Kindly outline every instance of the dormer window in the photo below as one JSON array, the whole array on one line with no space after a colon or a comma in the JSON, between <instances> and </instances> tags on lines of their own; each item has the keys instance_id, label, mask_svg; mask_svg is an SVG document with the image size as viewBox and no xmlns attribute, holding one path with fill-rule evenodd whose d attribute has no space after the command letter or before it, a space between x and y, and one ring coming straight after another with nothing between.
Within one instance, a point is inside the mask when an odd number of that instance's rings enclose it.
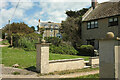
<instances>
[{"instance_id":1,"label":"dormer window","mask_svg":"<svg viewBox=\"0 0 120 80\"><path fill-rule=\"evenodd\" d=\"M98 28L98 21L89 21L87 24L87 29L91 29Z\"/></svg>"},{"instance_id":2,"label":"dormer window","mask_svg":"<svg viewBox=\"0 0 120 80\"><path fill-rule=\"evenodd\" d=\"M114 26L118 25L118 18L116 17L111 17L113 18L109 18L109 26Z\"/></svg>"}]
</instances>

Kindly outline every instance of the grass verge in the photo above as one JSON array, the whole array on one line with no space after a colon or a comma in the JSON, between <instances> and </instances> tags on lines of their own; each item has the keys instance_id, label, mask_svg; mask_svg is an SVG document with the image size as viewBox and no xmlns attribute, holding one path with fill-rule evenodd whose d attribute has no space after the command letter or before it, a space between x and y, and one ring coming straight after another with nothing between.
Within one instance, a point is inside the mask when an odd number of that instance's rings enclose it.
<instances>
[{"instance_id":1,"label":"grass verge","mask_svg":"<svg viewBox=\"0 0 120 80\"><path fill-rule=\"evenodd\" d=\"M19 64L19 68L24 68L33 67L34 66L35 68L36 64L36 51L26 51L22 49L14 48L2 47L2 64L4 64L6 66L10 66L10 67L14 64ZM85 58L83 59L88 60L89 57L83 56L69 55L58 54L54 54L50 53L49 57L50 55L49 59L51 60L66 59L81 58Z\"/></svg>"},{"instance_id":2,"label":"grass verge","mask_svg":"<svg viewBox=\"0 0 120 80\"><path fill-rule=\"evenodd\" d=\"M61 80L99 80L99 74L95 74L93 75L81 76L80 77L72 78L68 78L58 79Z\"/></svg>"}]
</instances>

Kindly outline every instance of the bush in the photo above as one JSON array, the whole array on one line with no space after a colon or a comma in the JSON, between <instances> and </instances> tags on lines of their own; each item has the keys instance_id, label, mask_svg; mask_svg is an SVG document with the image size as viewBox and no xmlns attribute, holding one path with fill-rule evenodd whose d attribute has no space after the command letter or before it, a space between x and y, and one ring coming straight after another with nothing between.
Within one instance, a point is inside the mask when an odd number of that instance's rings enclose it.
<instances>
[{"instance_id":1,"label":"bush","mask_svg":"<svg viewBox=\"0 0 120 80\"><path fill-rule=\"evenodd\" d=\"M56 46L59 46L61 43L61 39L60 39L57 37L46 37L45 39L47 43L51 43Z\"/></svg>"},{"instance_id":2,"label":"bush","mask_svg":"<svg viewBox=\"0 0 120 80\"><path fill-rule=\"evenodd\" d=\"M79 51L78 55L90 56L94 56L94 47L91 45L82 45L79 50Z\"/></svg>"},{"instance_id":3,"label":"bush","mask_svg":"<svg viewBox=\"0 0 120 80\"><path fill-rule=\"evenodd\" d=\"M65 54L74 55L78 54L78 51L73 48L75 47L69 46L71 45L62 44L58 46L52 45L50 45L50 52L52 53L61 54Z\"/></svg>"},{"instance_id":4,"label":"bush","mask_svg":"<svg viewBox=\"0 0 120 80\"><path fill-rule=\"evenodd\" d=\"M40 40L42 36L38 34L34 33L29 33L31 34L15 34L11 35L13 36L13 47L17 47L22 48L26 50L35 50L35 43L38 43L38 38L40 38Z\"/></svg>"}]
</instances>

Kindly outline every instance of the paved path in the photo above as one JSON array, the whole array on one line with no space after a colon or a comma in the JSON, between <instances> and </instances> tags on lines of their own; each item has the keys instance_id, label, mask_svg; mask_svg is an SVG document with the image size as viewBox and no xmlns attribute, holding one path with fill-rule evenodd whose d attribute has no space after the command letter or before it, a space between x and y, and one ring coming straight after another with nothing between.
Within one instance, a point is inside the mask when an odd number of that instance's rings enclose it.
<instances>
[{"instance_id":1,"label":"paved path","mask_svg":"<svg viewBox=\"0 0 120 80\"><path fill-rule=\"evenodd\" d=\"M0 45L0 47L5 47L9 45L7 45Z\"/></svg>"},{"instance_id":2,"label":"paved path","mask_svg":"<svg viewBox=\"0 0 120 80\"><path fill-rule=\"evenodd\" d=\"M95 74L99 73L99 70L95 70L95 71L86 72L74 73L62 75L52 75L38 76L37 74L31 75L7 75L3 74L2 77L3 78L72 78L82 76L93 74Z\"/></svg>"}]
</instances>

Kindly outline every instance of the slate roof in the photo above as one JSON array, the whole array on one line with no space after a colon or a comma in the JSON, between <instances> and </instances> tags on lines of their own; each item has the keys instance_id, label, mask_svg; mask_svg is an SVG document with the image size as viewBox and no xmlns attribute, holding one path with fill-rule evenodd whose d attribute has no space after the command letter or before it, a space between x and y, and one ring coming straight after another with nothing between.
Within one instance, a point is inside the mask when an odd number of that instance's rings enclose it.
<instances>
[{"instance_id":1,"label":"slate roof","mask_svg":"<svg viewBox=\"0 0 120 80\"><path fill-rule=\"evenodd\" d=\"M50 22L52 23L44 22L40 24L40 25L44 27L47 26L50 28L52 27L50 26L57 26L59 29L61 25L60 23L56 23Z\"/></svg>"},{"instance_id":2,"label":"slate roof","mask_svg":"<svg viewBox=\"0 0 120 80\"><path fill-rule=\"evenodd\" d=\"M88 21L98 19L112 16L119 15L120 15L120 1L118 2L105 2L97 5L97 7L90 12L84 19L83 21Z\"/></svg>"}]
</instances>

